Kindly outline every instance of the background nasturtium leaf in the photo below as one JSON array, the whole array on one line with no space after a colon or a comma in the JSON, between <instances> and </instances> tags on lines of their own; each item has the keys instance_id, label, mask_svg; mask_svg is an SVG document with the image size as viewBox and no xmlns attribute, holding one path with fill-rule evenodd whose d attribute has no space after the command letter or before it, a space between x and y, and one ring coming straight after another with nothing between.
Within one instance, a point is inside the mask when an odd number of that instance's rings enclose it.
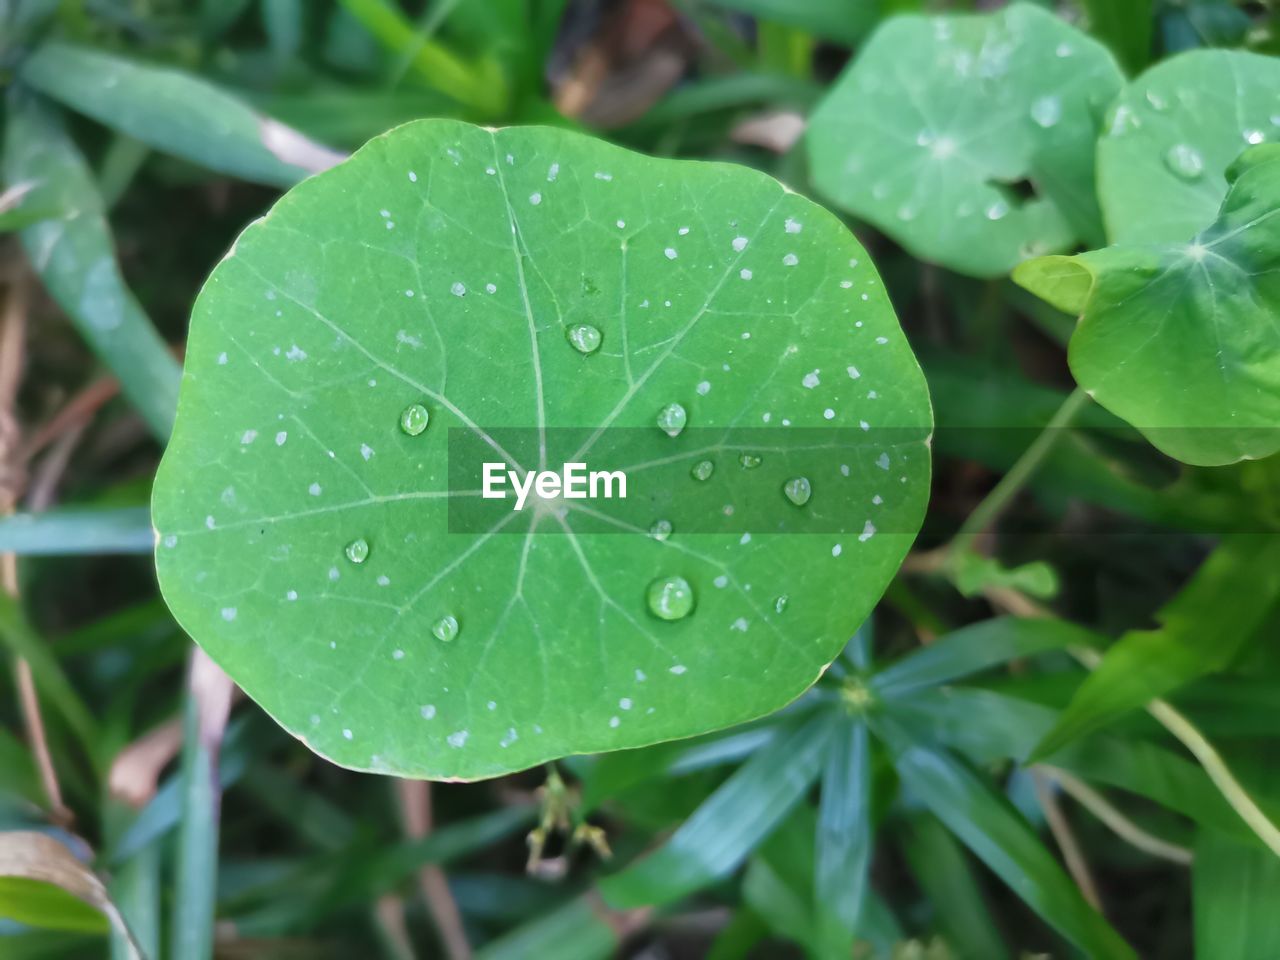
<instances>
[{"instance_id":1,"label":"background nasturtium leaf","mask_svg":"<svg viewBox=\"0 0 1280 960\"><path fill-rule=\"evenodd\" d=\"M1240 51L1198 50L1181 54L1153 67L1124 88L1111 112L1106 132L1098 143L1098 191L1110 239L1116 243L1184 242L1213 223L1227 190L1226 170L1247 146L1280 139L1280 59Z\"/></svg>"},{"instance_id":2,"label":"background nasturtium leaf","mask_svg":"<svg viewBox=\"0 0 1280 960\"><path fill-rule=\"evenodd\" d=\"M990 276L1004 274L1026 257L1066 249L1078 240L1098 246L1103 238L1094 185L1094 151L1103 113L1124 82L1112 55L1103 46L1046 11L1022 2L988 15L900 16L881 26L814 113L807 131L812 173L816 186L837 204L878 227L917 256L968 274Z\"/></svg>"},{"instance_id":3,"label":"background nasturtium leaf","mask_svg":"<svg viewBox=\"0 0 1280 960\"><path fill-rule=\"evenodd\" d=\"M653 160L576 134L540 128L485 129L437 119L410 124L372 141L347 162L296 187L244 233L204 287L194 311L176 429L157 478L153 505L160 586L179 621L253 698L316 751L347 767L434 778L496 775L569 753L632 747L727 726L780 708L814 681L876 602L918 531L928 487L931 415L924 381L866 253L834 216L758 172L726 165ZM629 431L638 450L657 444L684 467L670 481L682 490L723 489L716 518L738 509L742 530L650 536L646 526L602 521L589 502L544 502L471 530L453 522L475 491L449 486L450 435L512 439L511 459L558 468L590 437L619 452ZM796 507L764 467L823 430L840 437L824 472L809 474L810 501ZM762 519L821 509L855 491L842 531L769 534ZM773 436L758 468L743 466L738 436ZM650 587L664 578L686 580L693 611L665 620L686 598ZM687 429L669 438L657 418L673 402L684 407Z\"/></svg>"},{"instance_id":4,"label":"background nasturtium leaf","mask_svg":"<svg viewBox=\"0 0 1280 960\"><path fill-rule=\"evenodd\" d=\"M1231 185L1216 222L1184 243L1121 244L1071 257L1047 257L1020 265L1013 279L1055 306L1082 317L1070 341L1069 360L1074 377L1098 402L1137 427L1163 452L1194 465L1218 465L1267 456L1280 450L1280 180L1280 145L1268 144L1248 149L1226 174Z\"/></svg>"}]
</instances>

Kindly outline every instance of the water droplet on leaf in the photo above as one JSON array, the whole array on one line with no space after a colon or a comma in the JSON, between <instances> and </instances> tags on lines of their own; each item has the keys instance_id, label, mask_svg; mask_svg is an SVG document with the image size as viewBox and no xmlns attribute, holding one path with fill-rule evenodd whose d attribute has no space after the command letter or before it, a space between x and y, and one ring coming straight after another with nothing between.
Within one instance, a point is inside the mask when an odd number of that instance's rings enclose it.
<instances>
[{"instance_id":1,"label":"water droplet on leaf","mask_svg":"<svg viewBox=\"0 0 1280 960\"><path fill-rule=\"evenodd\" d=\"M686 617L692 611L694 604L693 590L684 578L677 576L665 576L654 580L649 586L647 593L648 606L651 612L660 619L672 621Z\"/></svg>"},{"instance_id":2,"label":"water droplet on leaf","mask_svg":"<svg viewBox=\"0 0 1280 960\"><path fill-rule=\"evenodd\" d=\"M659 541L664 541L669 538L674 529L670 522L664 519L660 519L653 522L649 529L649 533L652 538Z\"/></svg>"},{"instance_id":3,"label":"water droplet on leaf","mask_svg":"<svg viewBox=\"0 0 1280 960\"><path fill-rule=\"evenodd\" d=\"M703 460L694 465L691 471L691 475L695 480L704 481L710 478L714 471L714 464L708 460Z\"/></svg>"},{"instance_id":4,"label":"water droplet on leaf","mask_svg":"<svg viewBox=\"0 0 1280 960\"><path fill-rule=\"evenodd\" d=\"M400 425L403 432L410 436L417 436L424 432L428 425L430 417L428 410L421 404L415 403L405 408L400 415Z\"/></svg>"},{"instance_id":5,"label":"water droplet on leaf","mask_svg":"<svg viewBox=\"0 0 1280 960\"><path fill-rule=\"evenodd\" d=\"M657 416L656 423L669 437L675 437L681 433L687 423L687 414L683 406L678 403L671 403L662 409Z\"/></svg>"},{"instance_id":6,"label":"water droplet on leaf","mask_svg":"<svg viewBox=\"0 0 1280 960\"><path fill-rule=\"evenodd\" d=\"M1169 170L1182 179L1190 181L1199 179L1204 169L1204 161L1202 155L1195 148L1183 143L1179 143L1170 148L1165 155L1165 163Z\"/></svg>"},{"instance_id":7,"label":"water droplet on leaf","mask_svg":"<svg viewBox=\"0 0 1280 960\"><path fill-rule=\"evenodd\" d=\"M788 500L797 506L804 506L809 500L811 496L811 485L808 479L804 477L797 477L789 480L784 484L783 491Z\"/></svg>"},{"instance_id":8,"label":"water droplet on leaf","mask_svg":"<svg viewBox=\"0 0 1280 960\"><path fill-rule=\"evenodd\" d=\"M786 595L781 595L775 599L774 606L775 612L780 614L784 612L789 602L789 597Z\"/></svg>"},{"instance_id":9,"label":"water droplet on leaf","mask_svg":"<svg viewBox=\"0 0 1280 960\"><path fill-rule=\"evenodd\" d=\"M459 632L459 627L457 619L451 615L445 615L438 620L431 628L432 633L439 641L448 642L456 638Z\"/></svg>"},{"instance_id":10,"label":"water droplet on leaf","mask_svg":"<svg viewBox=\"0 0 1280 960\"><path fill-rule=\"evenodd\" d=\"M739 456L739 463L743 469L753 469L761 465L762 459L760 456L746 452Z\"/></svg>"},{"instance_id":11,"label":"water droplet on leaf","mask_svg":"<svg viewBox=\"0 0 1280 960\"><path fill-rule=\"evenodd\" d=\"M1036 100L1031 107L1031 117L1040 127L1048 129L1057 124L1062 117L1062 102L1058 96L1045 96Z\"/></svg>"},{"instance_id":12,"label":"water droplet on leaf","mask_svg":"<svg viewBox=\"0 0 1280 960\"><path fill-rule=\"evenodd\" d=\"M369 557L370 549L368 542L363 538L358 538L347 545L344 551L346 556L352 563L358 564L362 563Z\"/></svg>"},{"instance_id":13,"label":"water droplet on leaf","mask_svg":"<svg viewBox=\"0 0 1280 960\"><path fill-rule=\"evenodd\" d=\"M568 328L566 334L569 343L580 352L588 355L593 353L601 346L602 336L600 330L594 326L586 324L580 324Z\"/></svg>"}]
</instances>

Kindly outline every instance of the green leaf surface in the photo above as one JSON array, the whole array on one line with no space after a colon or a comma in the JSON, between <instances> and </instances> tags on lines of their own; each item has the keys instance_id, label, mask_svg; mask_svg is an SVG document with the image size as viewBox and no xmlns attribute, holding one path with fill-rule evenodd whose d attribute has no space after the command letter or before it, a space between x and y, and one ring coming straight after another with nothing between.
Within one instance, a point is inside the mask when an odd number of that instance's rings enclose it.
<instances>
[{"instance_id":1,"label":"green leaf surface","mask_svg":"<svg viewBox=\"0 0 1280 960\"><path fill-rule=\"evenodd\" d=\"M22 555L121 554L150 553L154 547L154 533L151 528L150 511L146 506L134 508L92 509L71 508L35 514L18 514L0 518L0 551Z\"/></svg>"},{"instance_id":2,"label":"green leaf surface","mask_svg":"<svg viewBox=\"0 0 1280 960\"><path fill-rule=\"evenodd\" d=\"M1181 592L1157 616L1161 626L1154 630L1128 632L1108 650L1099 665L1084 681L1054 727L1037 748L1036 756L1044 756L1157 698L1164 697L1205 674L1226 668L1256 633L1280 600L1280 538L1273 535L1240 535L1226 538Z\"/></svg>"},{"instance_id":3,"label":"green leaf surface","mask_svg":"<svg viewBox=\"0 0 1280 960\"><path fill-rule=\"evenodd\" d=\"M887 736L902 783L1045 921L1092 958L1133 960L1137 955L1088 903L1022 817L1007 802L961 762L944 752L911 743L887 718L876 723L876 731Z\"/></svg>"},{"instance_id":4,"label":"green leaf surface","mask_svg":"<svg viewBox=\"0 0 1280 960\"><path fill-rule=\"evenodd\" d=\"M710 0L714 5L754 16L761 20L807 30L819 37L848 45L858 44L882 15L883 0Z\"/></svg>"},{"instance_id":5,"label":"green leaf surface","mask_svg":"<svg viewBox=\"0 0 1280 960\"><path fill-rule=\"evenodd\" d=\"M734 871L786 816L816 779L835 728L831 715L819 714L793 727L751 758L690 816L660 849L600 883L601 892L611 904L620 908L670 903L721 878Z\"/></svg>"},{"instance_id":6,"label":"green leaf surface","mask_svg":"<svg viewBox=\"0 0 1280 960\"><path fill-rule=\"evenodd\" d=\"M863 249L833 216L758 173L730 166L651 160L579 135L535 127L488 131L452 121L421 121L373 141L348 162L299 186L243 234L204 287L194 311L177 429L160 469L152 503L164 595L181 624L274 718L324 756L349 767L425 777L487 777L572 753L633 747L718 729L775 711L809 687L868 613L914 539L927 493L930 413L923 380ZM649 492L614 501L623 519L568 501L543 500L517 514L509 501L482 500L447 473L471 451L482 458L558 468L567 459L624 468ZM650 584L675 575L688 582L694 610L674 620L654 615ZM782 493L790 463L810 463L809 501L801 507ZM656 424L658 413L679 402L689 427L674 438ZM667 538L648 536L649 525L670 516L676 530ZM418 404L429 414L418 419L402 430L400 413ZM753 444L762 445L758 470L741 464ZM812 521L805 536L767 532ZM715 468L707 481L693 479L703 461ZM582 324L595 328L598 344L580 339Z\"/></svg>"},{"instance_id":7,"label":"green leaf surface","mask_svg":"<svg viewBox=\"0 0 1280 960\"><path fill-rule=\"evenodd\" d=\"M1098 144L1098 194L1112 243L1183 243L1213 223L1228 189L1227 170L1245 147L1280 138L1280 60L1242 51L1198 50L1180 54L1152 67L1124 88L1109 115L1107 129Z\"/></svg>"},{"instance_id":8,"label":"green leaf surface","mask_svg":"<svg viewBox=\"0 0 1280 960\"><path fill-rule=\"evenodd\" d=\"M1025 2L991 14L895 17L878 29L812 116L807 133L812 172L816 187L838 205L883 230L916 256L976 276L1002 275L1028 256L1101 241L1101 221L1094 193L1094 147L1104 109L1121 87L1123 77L1107 49L1046 11ZM1035 196L1022 197L1017 186L1029 181Z\"/></svg>"},{"instance_id":9,"label":"green leaf surface","mask_svg":"<svg viewBox=\"0 0 1280 960\"><path fill-rule=\"evenodd\" d=\"M889 699L901 698L924 687L944 684L1008 661L1054 650L1062 650L1072 645L1088 647L1096 643L1095 635L1064 620L1005 617L982 621L955 631L879 671L872 679L872 687L883 697Z\"/></svg>"},{"instance_id":10,"label":"green leaf surface","mask_svg":"<svg viewBox=\"0 0 1280 960\"><path fill-rule=\"evenodd\" d=\"M46 289L68 315L89 344L119 378L123 392L147 422L157 439L167 440L173 422L179 379L179 366L125 284L116 261L111 234L91 170L53 112L31 98L10 98L2 164L5 183L36 182L30 202L65 212L61 216L33 224L21 231L22 242Z\"/></svg>"},{"instance_id":11,"label":"green leaf surface","mask_svg":"<svg viewBox=\"0 0 1280 960\"><path fill-rule=\"evenodd\" d=\"M1087 14L1090 32L1111 48L1127 71L1136 72L1146 66L1152 55L1152 39L1155 20L1153 0L1083 0L1082 4Z\"/></svg>"},{"instance_id":12,"label":"green leaf surface","mask_svg":"<svg viewBox=\"0 0 1280 960\"><path fill-rule=\"evenodd\" d=\"M1248 149L1226 175L1232 183L1216 222L1177 243L1123 243L1070 258L1050 257L1025 263L1013 274L1016 282L1057 306L1078 307L1083 316L1070 342L1069 363L1077 380L1095 400L1142 431L1158 449L1187 463L1209 466L1265 457L1280 449L1280 327L1275 322L1280 295L1280 145L1268 144ZM1074 268L1087 270L1092 284L1081 302L1083 284Z\"/></svg>"},{"instance_id":13,"label":"green leaf surface","mask_svg":"<svg viewBox=\"0 0 1280 960\"><path fill-rule=\"evenodd\" d=\"M1195 955L1214 960L1259 960L1280 955L1280 916L1275 906L1280 900L1280 860L1270 851L1242 845L1228 837L1210 830L1202 830L1197 837L1192 875Z\"/></svg>"},{"instance_id":14,"label":"green leaf surface","mask_svg":"<svg viewBox=\"0 0 1280 960\"><path fill-rule=\"evenodd\" d=\"M223 173L273 186L288 186L340 160L341 156L253 109L234 96L205 81L181 71L142 64L104 52L57 42L46 42L24 62L20 76L29 85L72 108L160 150Z\"/></svg>"}]
</instances>

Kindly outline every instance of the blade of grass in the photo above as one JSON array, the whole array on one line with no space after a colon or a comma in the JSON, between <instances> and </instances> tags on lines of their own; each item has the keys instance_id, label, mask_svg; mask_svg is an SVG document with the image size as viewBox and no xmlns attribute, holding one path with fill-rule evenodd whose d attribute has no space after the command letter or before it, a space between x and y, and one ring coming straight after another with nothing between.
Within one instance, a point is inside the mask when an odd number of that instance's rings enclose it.
<instances>
[{"instance_id":1,"label":"blade of grass","mask_svg":"<svg viewBox=\"0 0 1280 960\"><path fill-rule=\"evenodd\" d=\"M26 556L148 554L154 549L154 536L148 506L104 509L66 508L47 511L36 514L18 514L0 518L0 551Z\"/></svg>"},{"instance_id":2,"label":"blade of grass","mask_svg":"<svg viewBox=\"0 0 1280 960\"><path fill-rule=\"evenodd\" d=\"M871 776L869 738L865 723L858 717L841 717L827 752L815 839L815 901L818 906L819 937L825 950L833 954L847 954L852 945L867 888L874 833L871 817Z\"/></svg>"}]
</instances>

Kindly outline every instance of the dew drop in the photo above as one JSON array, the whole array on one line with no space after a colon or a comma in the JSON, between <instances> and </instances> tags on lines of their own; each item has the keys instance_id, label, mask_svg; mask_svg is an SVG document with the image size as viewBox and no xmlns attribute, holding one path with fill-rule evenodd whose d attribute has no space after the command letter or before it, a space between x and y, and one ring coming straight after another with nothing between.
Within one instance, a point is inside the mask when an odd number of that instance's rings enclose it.
<instances>
[{"instance_id":1,"label":"dew drop","mask_svg":"<svg viewBox=\"0 0 1280 960\"><path fill-rule=\"evenodd\" d=\"M1056 96L1044 96L1033 102L1031 109L1031 118L1041 127L1047 129L1056 125L1062 117L1062 101Z\"/></svg>"},{"instance_id":2,"label":"dew drop","mask_svg":"<svg viewBox=\"0 0 1280 960\"><path fill-rule=\"evenodd\" d=\"M684 407L678 403L671 403L662 409L657 416L656 420L658 427L671 437L676 437L684 430L687 420L687 414Z\"/></svg>"},{"instance_id":3,"label":"dew drop","mask_svg":"<svg viewBox=\"0 0 1280 960\"><path fill-rule=\"evenodd\" d=\"M656 579L648 586L647 599L650 611L660 619L671 621L682 619L692 612L694 604L693 590L684 578L677 576L664 576Z\"/></svg>"},{"instance_id":4,"label":"dew drop","mask_svg":"<svg viewBox=\"0 0 1280 960\"><path fill-rule=\"evenodd\" d=\"M804 477L797 477L789 480L784 484L783 491L788 500L797 506L803 506L809 501L812 492L809 480Z\"/></svg>"},{"instance_id":5,"label":"dew drop","mask_svg":"<svg viewBox=\"0 0 1280 960\"><path fill-rule=\"evenodd\" d=\"M785 594L777 597L774 602L774 608L775 612L780 614L784 612L789 604L789 597Z\"/></svg>"},{"instance_id":6,"label":"dew drop","mask_svg":"<svg viewBox=\"0 0 1280 960\"><path fill-rule=\"evenodd\" d=\"M714 464L709 460L703 460L695 464L691 470L691 475L695 480L704 481L708 480L714 472Z\"/></svg>"},{"instance_id":7,"label":"dew drop","mask_svg":"<svg viewBox=\"0 0 1280 960\"><path fill-rule=\"evenodd\" d=\"M762 462L762 458L758 455L747 452L743 452L739 457L739 463L743 469L756 469Z\"/></svg>"},{"instance_id":8,"label":"dew drop","mask_svg":"<svg viewBox=\"0 0 1280 960\"><path fill-rule=\"evenodd\" d=\"M459 632L459 627L457 619L451 615L445 615L438 620L431 628L432 634L439 640L443 642L449 642L455 639Z\"/></svg>"},{"instance_id":9,"label":"dew drop","mask_svg":"<svg viewBox=\"0 0 1280 960\"><path fill-rule=\"evenodd\" d=\"M400 415L400 425L403 432L410 436L417 436L424 432L428 425L430 417L429 413L425 406L415 403L405 408Z\"/></svg>"},{"instance_id":10,"label":"dew drop","mask_svg":"<svg viewBox=\"0 0 1280 960\"><path fill-rule=\"evenodd\" d=\"M667 540L673 532L673 527L670 521L664 519L660 519L653 522L649 529L649 534L654 540L661 541Z\"/></svg>"},{"instance_id":11,"label":"dew drop","mask_svg":"<svg viewBox=\"0 0 1280 960\"><path fill-rule=\"evenodd\" d=\"M359 564L363 563L369 557L370 549L368 542L363 538L357 538L348 544L345 548L344 552L346 556L352 563Z\"/></svg>"},{"instance_id":12,"label":"dew drop","mask_svg":"<svg viewBox=\"0 0 1280 960\"><path fill-rule=\"evenodd\" d=\"M587 324L578 324L568 328L566 332L567 339L572 346L582 354L589 355L595 352L601 346L602 336L600 330L595 326Z\"/></svg>"},{"instance_id":13,"label":"dew drop","mask_svg":"<svg viewBox=\"0 0 1280 960\"><path fill-rule=\"evenodd\" d=\"M1003 200L997 200L987 207L985 214L988 220L998 221L1008 214L1009 210L1009 205Z\"/></svg>"},{"instance_id":14,"label":"dew drop","mask_svg":"<svg viewBox=\"0 0 1280 960\"><path fill-rule=\"evenodd\" d=\"M1204 169L1204 161L1202 155L1195 148L1183 143L1178 143L1171 147L1165 155L1165 164L1172 173L1184 180L1193 181L1200 178Z\"/></svg>"}]
</instances>

